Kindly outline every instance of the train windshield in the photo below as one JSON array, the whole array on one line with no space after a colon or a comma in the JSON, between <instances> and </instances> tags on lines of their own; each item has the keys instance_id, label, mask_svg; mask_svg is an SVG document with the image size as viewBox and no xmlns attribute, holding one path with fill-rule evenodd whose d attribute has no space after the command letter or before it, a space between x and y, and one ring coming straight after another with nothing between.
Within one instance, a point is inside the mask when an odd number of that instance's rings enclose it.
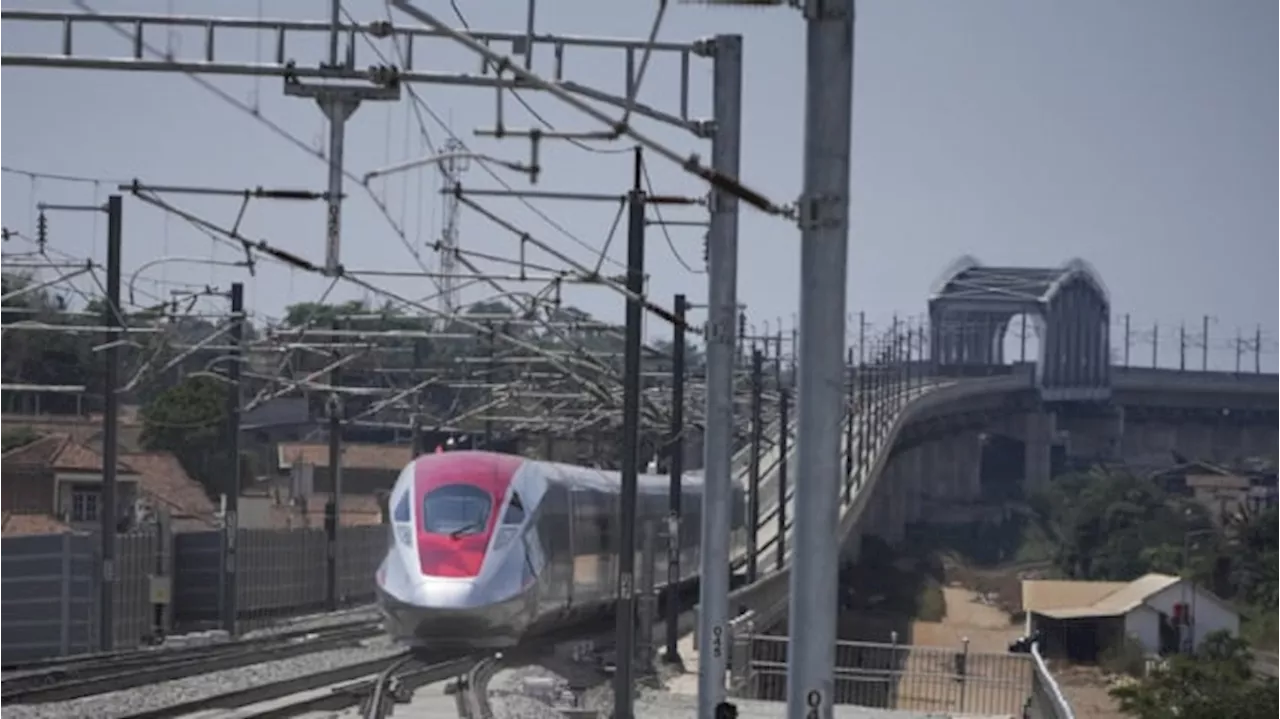
<instances>
[{"instance_id":1,"label":"train windshield","mask_svg":"<svg viewBox=\"0 0 1280 719\"><path fill-rule=\"evenodd\" d=\"M456 538L464 535L482 533L486 529L493 504L488 492L473 486L464 484L454 484L437 488L427 494L424 499L423 515L424 529L429 533L450 535Z\"/></svg>"}]
</instances>

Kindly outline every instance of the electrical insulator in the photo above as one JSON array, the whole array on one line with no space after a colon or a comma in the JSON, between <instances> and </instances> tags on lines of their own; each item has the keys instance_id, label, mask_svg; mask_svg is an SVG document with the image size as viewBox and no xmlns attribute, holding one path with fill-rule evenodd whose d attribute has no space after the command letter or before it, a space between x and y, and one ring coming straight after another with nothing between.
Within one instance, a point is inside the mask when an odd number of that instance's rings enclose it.
<instances>
[{"instance_id":1,"label":"electrical insulator","mask_svg":"<svg viewBox=\"0 0 1280 719\"><path fill-rule=\"evenodd\" d=\"M42 211L38 214L37 221L37 240L40 245L44 245L47 241L48 229L47 215Z\"/></svg>"}]
</instances>

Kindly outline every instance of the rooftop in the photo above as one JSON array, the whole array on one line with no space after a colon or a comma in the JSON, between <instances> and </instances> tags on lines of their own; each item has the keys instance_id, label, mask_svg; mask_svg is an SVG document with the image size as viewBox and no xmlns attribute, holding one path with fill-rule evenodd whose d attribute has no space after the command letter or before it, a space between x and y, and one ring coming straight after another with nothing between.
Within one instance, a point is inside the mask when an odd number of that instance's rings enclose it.
<instances>
[{"instance_id":1,"label":"rooftop","mask_svg":"<svg viewBox=\"0 0 1280 719\"><path fill-rule=\"evenodd\" d=\"M140 493L154 508L167 510L179 531L190 529L206 529L213 526L215 508L201 484L189 476L175 456L168 452L121 452L116 469L120 477L136 481ZM55 433L9 451L2 458L4 468L41 468L58 472L101 473L103 464L100 448L78 440L68 434ZM52 516L44 515L6 513L3 532L7 535L59 533L69 528Z\"/></svg>"},{"instance_id":2,"label":"rooftop","mask_svg":"<svg viewBox=\"0 0 1280 719\"><path fill-rule=\"evenodd\" d=\"M1023 611L1057 619L1067 619L1093 617L1113 617L1127 614L1144 603L1153 596L1181 581L1178 577L1164 574L1150 573L1128 583L1048 580L1023 580ZM1213 597L1201 588L1197 593Z\"/></svg>"},{"instance_id":3,"label":"rooftop","mask_svg":"<svg viewBox=\"0 0 1280 719\"><path fill-rule=\"evenodd\" d=\"M405 445L342 443L342 467L350 469L378 469L398 472L413 460L412 448ZM285 442L277 445L278 465L280 470L285 471L296 464L301 464L325 468L329 467L329 449L327 444L317 443Z\"/></svg>"},{"instance_id":4,"label":"rooftop","mask_svg":"<svg viewBox=\"0 0 1280 719\"><path fill-rule=\"evenodd\" d=\"M54 433L22 446L12 449L0 456L0 460L6 465L45 467L58 471L85 472L101 472L103 468L103 459L100 452L64 433ZM122 460L117 462L117 473L136 475L136 471Z\"/></svg>"}]
</instances>

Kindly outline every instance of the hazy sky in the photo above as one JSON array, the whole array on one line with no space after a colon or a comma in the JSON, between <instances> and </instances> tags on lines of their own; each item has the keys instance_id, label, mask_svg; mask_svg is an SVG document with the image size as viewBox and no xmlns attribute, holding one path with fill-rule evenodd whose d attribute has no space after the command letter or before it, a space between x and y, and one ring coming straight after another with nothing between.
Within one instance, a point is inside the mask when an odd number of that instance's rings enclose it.
<instances>
[{"instance_id":1,"label":"hazy sky","mask_svg":"<svg viewBox=\"0 0 1280 719\"><path fill-rule=\"evenodd\" d=\"M967 252L992 265L1053 266L1078 256L1096 266L1110 289L1114 319L1129 313L1134 329L1161 323L1162 365L1177 366L1176 327L1183 320L1194 330L1210 314L1214 364L1235 364L1227 340L1260 324L1274 353L1277 291L1277 3L1263 0L1145 0L1072 2L867 0L859 4L856 48L849 306L876 320L923 313L929 287L951 260ZM325 187L325 164L183 75L4 67L3 164L8 168L175 185ZM804 22L795 10L717 8L672 4L660 37L682 41L724 32L745 36L743 180L778 201L792 201L800 190ZM405 271L437 264L428 243L438 239L443 216L437 172L427 169L372 183L404 238L358 187L350 187L343 228L343 262L350 269ZM791 315L798 305L798 233L793 224L742 209L739 291L757 325ZM171 261L142 270L135 285L137 301L187 283L222 287L243 278L252 311L275 316L288 302L317 299L330 280L262 263L255 278L240 269ZM422 139L411 99L364 105L349 123L346 168L357 173L431 152L447 140L447 129L424 113L429 140ZM617 206L538 201L562 232L510 199L481 198L483 206L588 266L606 244ZM179 219L126 198L125 278L143 263L162 257L241 259ZM538 4L540 32L639 37L648 31L656 3L546 0ZM423 84L417 88L426 105L475 150L526 161L526 141L476 138L474 128L494 125L494 91ZM212 78L218 88L311 147L322 148L326 124L313 102L284 96L278 79ZM594 155L560 144L543 149L540 188L623 193L631 181L630 154ZM324 207L317 203L253 203L242 225L249 233L320 263L324 252ZM102 202L111 184L69 183L3 174L3 225L34 236L35 202ZM325 19L327 1L162 2L89 0L93 10ZM686 270L654 227L648 260L653 296L667 305L676 291L703 302L707 277ZM83 215L51 214L51 248L104 261L105 222ZM567 78L622 93L623 55L569 50L565 57ZM521 31L527 14L523 0L457 0L473 28ZM464 249L515 258L517 237L472 211L463 211L460 227ZM3 53L57 53L60 30L4 22ZM443 40L415 46L417 69L476 73L478 60ZM275 53L270 36L230 32L217 38L218 57L227 61L268 62ZM654 61L643 83L642 101L677 112L678 62ZM129 43L101 28L77 31L77 55L128 56ZM653 158L650 170L658 193L699 195L706 190L671 164ZM566 289L564 299L620 322L623 299L605 289ZM524 96L559 129L600 129L548 97ZM172 201L222 222L234 222L239 200L173 196ZM154 29L147 39L162 50L197 59L202 51L201 32L170 35ZM671 239L686 265L702 270L702 230L675 227ZM697 118L709 115L710 62L694 61L691 109ZM680 152L709 154L709 146L681 131L641 125ZM289 55L305 66L323 59L323 39L290 38ZM361 22L388 17L379 0L352 0L344 7ZM378 281L413 298L433 294L425 279ZM534 121L508 97L507 126L530 127ZM626 245L620 226L604 266L617 270ZM474 164L463 181L470 187L499 186ZM340 282L329 299L362 298L363 290ZM452 20L447 1L421 0L423 7ZM552 54L546 49L535 58L535 71L550 74ZM29 0L5 5L47 9L63 4ZM696 210L668 211L668 219L701 219ZM360 40L359 65L379 61ZM530 187L520 176L496 170L516 188ZM470 302L491 292L471 286L463 295ZM528 260L563 266L531 251Z\"/></svg>"}]
</instances>

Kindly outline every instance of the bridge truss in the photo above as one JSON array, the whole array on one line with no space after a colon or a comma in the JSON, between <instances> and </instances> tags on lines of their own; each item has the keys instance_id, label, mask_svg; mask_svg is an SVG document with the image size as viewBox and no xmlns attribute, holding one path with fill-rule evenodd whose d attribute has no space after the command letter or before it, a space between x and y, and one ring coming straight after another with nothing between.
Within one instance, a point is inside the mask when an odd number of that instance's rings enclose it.
<instances>
[{"instance_id":1,"label":"bridge truss","mask_svg":"<svg viewBox=\"0 0 1280 719\"><path fill-rule=\"evenodd\" d=\"M934 288L928 302L931 331L932 360L939 371L954 374L969 374L1005 364L1004 339L1012 319L1022 316L1022 361L1026 361L1027 319L1034 323L1033 330L1041 339L1037 353L1035 379L1044 401L1103 401L1111 395L1110 301L1106 288L1096 272L1085 261L1074 259L1057 268L987 267L968 255L954 262Z\"/></svg>"}]
</instances>

